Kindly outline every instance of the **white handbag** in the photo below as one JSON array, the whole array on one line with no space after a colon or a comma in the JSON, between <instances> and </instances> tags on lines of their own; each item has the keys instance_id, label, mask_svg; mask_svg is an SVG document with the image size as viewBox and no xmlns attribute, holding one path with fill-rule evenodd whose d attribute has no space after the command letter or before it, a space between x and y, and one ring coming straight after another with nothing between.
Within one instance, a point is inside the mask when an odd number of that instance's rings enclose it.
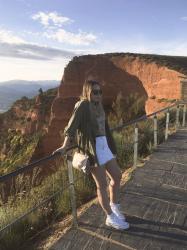
<instances>
[{"instance_id":1,"label":"white handbag","mask_svg":"<svg viewBox=\"0 0 187 250\"><path fill-rule=\"evenodd\" d=\"M89 156L85 154L77 152L75 152L73 156L72 165L75 168L79 170L81 170L85 173L89 172L88 171L89 165Z\"/></svg>"}]
</instances>

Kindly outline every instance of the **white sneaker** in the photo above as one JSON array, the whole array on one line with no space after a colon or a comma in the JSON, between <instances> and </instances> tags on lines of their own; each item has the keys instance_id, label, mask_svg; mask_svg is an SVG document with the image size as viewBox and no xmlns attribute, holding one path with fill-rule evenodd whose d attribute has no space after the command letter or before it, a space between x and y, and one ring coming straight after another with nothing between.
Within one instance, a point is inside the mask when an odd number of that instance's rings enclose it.
<instances>
[{"instance_id":1,"label":"white sneaker","mask_svg":"<svg viewBox=\"0 0 187 250\"><path fill-rule=\"evenodd\" d=\"M120 219L125 221L126 220L125 216L121 213L120 208L120 204L112 203L110 203L110 206L113 213L117 215L116 216Z\"/></svg>"},{"instance_id":2,"label":"white sneaker","mask_svg":"<svg viewBox=\"0 0 187 250\"><path fill-rule=\"evenodd\" d=\"M126 221L119 219L113 212L111 215L107 215L106 222L104 223L108 226L112 227L116 229L122 229L120 230L128 229L129 227L129 223L125 222Z\"/></svg>"}]
</instances>

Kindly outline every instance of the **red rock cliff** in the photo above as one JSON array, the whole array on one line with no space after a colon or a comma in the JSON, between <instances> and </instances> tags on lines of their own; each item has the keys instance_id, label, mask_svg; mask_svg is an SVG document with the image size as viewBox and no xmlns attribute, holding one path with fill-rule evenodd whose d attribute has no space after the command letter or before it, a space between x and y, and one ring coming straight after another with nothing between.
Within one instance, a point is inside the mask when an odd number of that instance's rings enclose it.
<instances>
[{"instance_id":1,"label":"red rock cliff","mask_svg":"<svg viewBox=\"0 0 187 250\"><path fill-rule=\"evenodd\" d=\"M137 92L142 95L146 96L147 100L145 104L146 113L151 113L163 107L168 106L168 102L161 102L161 100L166 100L180 99L180 81L179 76L182 73L165 66L161 66L157 63L148 61L138 55L118 54L107 54L103 55L92 55L76 57L65 68L62 82L58 90L58 94L53 102L52 107L49 127L47 135L40 142L33 156L33 160L48 154L61 145L62 141L60 134L63 130L69 119L75 103L78 99L81 93L83 82L88 77L93 78L101 82L104 94L104 98L103 101L105 105L111 105L116 98L117 94L121 91L123 96L127 96L131 93Z\"/></svg>"},{"instance_id":2,"label":"red rock cliff","mask_svg":"<svg viewBox=\"0 0 187 250\"><path fill-rule=\"evenodd\" d=\"M140 80L143 85L148 96L145 106L146 113L148 114L160 109L166 106L168 106L168 102L161 102L161 100L167 100L180 99L181 93L180 79L181 73L164 66L160 66L154 62L150 63L145 61L138 57L133 58L129 57L124 57L124 58L116 56L111 59L117 67L119 67L130 74L134 75Z\"/></svg>"}]
</instances>

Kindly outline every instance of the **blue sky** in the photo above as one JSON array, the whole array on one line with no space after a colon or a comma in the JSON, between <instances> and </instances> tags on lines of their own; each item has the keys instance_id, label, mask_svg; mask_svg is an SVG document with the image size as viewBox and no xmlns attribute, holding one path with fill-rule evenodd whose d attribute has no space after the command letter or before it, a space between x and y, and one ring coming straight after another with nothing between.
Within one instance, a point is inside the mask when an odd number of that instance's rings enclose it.
<instances>
[{"instance_id":1,"label":"blue sky","mask_svg":"<svg viewBox=\"0 0 187 250\"><path fill-rule=\"evenodd\" d=\"M149 53L171 55L187 56L187 0L93 0L0 0L0 81L16 79L35 80L60 80L62 76L64 68L72 57L76 55L112 52L124 52Z\"/></svg>"}]
</instances>

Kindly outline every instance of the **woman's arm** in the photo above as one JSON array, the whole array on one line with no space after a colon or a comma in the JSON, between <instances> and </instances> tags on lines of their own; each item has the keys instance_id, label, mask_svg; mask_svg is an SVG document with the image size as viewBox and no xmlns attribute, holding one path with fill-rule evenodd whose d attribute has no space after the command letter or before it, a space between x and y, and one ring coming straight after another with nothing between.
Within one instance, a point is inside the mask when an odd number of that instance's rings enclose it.
<instances>
[{"instance_id":1,"label":"woman's arm","mask_svg":"<svg viewBox=\"0 0 187 250\"><path fill-rule=\"evenodd\" d=\"M82 112L83 108L82 101L80 101L76 103L72 114L67 126L65 127L64 131L64 135L72 138L75 138L76 132L79 127L82 117Z\"/></svg>"},{"instance_id":2,"label":"woman's arm","mask_svg":"<svg viewBox=\"0 0 187 250\"><path fill-rule=\"evenodd\" d=\"M63 154L66 152L67 148L72 146L74 144L75 140L75 138L76 132L79 127L82 117L82 110L83 110L82 106L82 102L80 101L76 103L71 117L69 121L67 126L65 127L64 132L65 138L62 146L53 152L53 154L59 152Z\"/></svg>"},{"instance_id":3,"label":"woman's arm","mask_svg":"<svg viewBox=\"0 0 187 250\"><path fill-rule=\"evenodd\" d=\"M66 150L73 145L74 140L75 139L67 136L65 138L62 146L54 151L53 154L58 153L65 154Z\"/></svg>"}]
</instances>

